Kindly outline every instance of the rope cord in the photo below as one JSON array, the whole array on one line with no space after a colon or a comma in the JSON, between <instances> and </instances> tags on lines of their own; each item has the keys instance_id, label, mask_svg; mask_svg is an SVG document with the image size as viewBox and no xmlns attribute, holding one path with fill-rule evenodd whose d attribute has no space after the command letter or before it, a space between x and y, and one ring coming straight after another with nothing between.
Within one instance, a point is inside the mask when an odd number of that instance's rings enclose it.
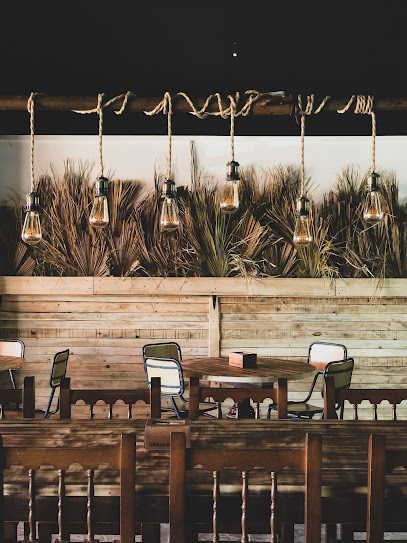
<instances>
[{"instance_id":1,"label":"rope cord","mask_svg":"<svg viewBox=\"0 0 407 543\"><path fill-rule=\"evenodd\" d=\"M315 111L313 111L315 97L313 93L312 95L307 96L307 103L305 109L302 108L302 99L301 95L298 95L298 111L301 116L301 183L300 188L301 196L305 195L305 128L305 115L317 114L321 112L323 108L331 97L330 96L326 96Z\"/></svg>"},{"instance_id":2,"label":"rope cord","mask_svg":"<svg viewBox=\"0 0 407 543\"><path fill-rule=\"evenodd\" d=\"M153 110L143 112L147 115L151 116L162 112L167 115L167 121L168 141L169 149L168 153L167 168L167 179L171 179L172 159L172 101L170 92L165 92L163 99Z\"/></svg>"},{"instance_id":3,"label":"rope cord","mask_svg":"<svg viewBox=\"0 0 407 543\"><path fill-rule=\"evenodd\" d=\"M234 136L234 126L236 107L236 103L232 96L230 95L229 94L230 104L230 126L231 148L231 160L234 161L235 159L235 155Z\"/></svg>"},{"instance_id":4,"label":"rope cord","mask_svg":"<svg viewBox=\"0 0 407 543\"><path fill-rule=\"evenodd\" d=\"M363 95L352 95L348 102L343 109L336 112L342 114L347 112L350 108L352 104L356 98L356 102L354 112L356 114L368 114L371 116L372 124L372 154L371 173L375 172L376 136L376 117L373 109L374 95L368 95L367 97Z\"/></svg>"},{"instance_id":5,"label":"rope cord","mask_svg":"<svg viewBox=\"0 0 407 543\"><path fill-rule=\"evenodd\" d=\"M104 170L102 150L103 128L103 101L104 93L99 93L98 98L97 112L99 116L99 147L100 169L100 176L103 177Z\"/></svg>"},{"instance_id":6,"label":"rope cord","mask_svg":"<svg viewBox=\"0 0 407 543\"><path fill-rule=\"evenodd\" d=\"M35 192L34 171L34 102L35 96L40 93L34 93L32 92L28 99L27 105L27 109L30 114L30 134L31 138L30 149L30 175L31 179L30 186L30 192Z\"/></svg>"}]
</instances>

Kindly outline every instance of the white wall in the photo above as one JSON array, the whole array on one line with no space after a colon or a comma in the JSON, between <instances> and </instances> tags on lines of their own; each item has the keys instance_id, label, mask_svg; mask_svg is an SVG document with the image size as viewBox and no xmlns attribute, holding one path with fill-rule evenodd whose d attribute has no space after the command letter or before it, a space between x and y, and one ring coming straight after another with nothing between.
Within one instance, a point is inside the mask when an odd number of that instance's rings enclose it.
<instances>
[{"instance_id":1,"label":"white wall","mask_svg":"<svg viewBox=\"0 0 407 543\"><path fill-rule=\"evenodd\" d=\"M306 175L311 176L314 182L313 196L317 198L335 185L337 175L349 164L355 165L363 172L370 167L371 153L371 136L332 136L328 137L307 137L305 143L305 157ZM165 174L168 145L167 136L103 136L103 153L105 173L113 172L112 178L140 180L148 188L153 186L154 167L161 176ZM190 141L194 140L197 156L198 168L204 172L201 180L223 180L225 176L225 165L230 159L230 138L225 136L173 136L173 151L174 179L178 185L188 185L191 181L190 158ZM35 170L36 176L48 171L51 163L59 173L64 170L64 162L69 159L95 162L94 179L99 175L99 153L97 136L35 136ZM235 141L235 157L242 167L255 166L265 168L281 164L300 167L300 137L263 137L236 136ZM30 136L0 136L0 201L7 197L10 187L24 196L30 185ZM399 181L400 197L407 197L407 136L380 136L376 142L376 169L395 172Z\"/></svg>"}]
</instances>

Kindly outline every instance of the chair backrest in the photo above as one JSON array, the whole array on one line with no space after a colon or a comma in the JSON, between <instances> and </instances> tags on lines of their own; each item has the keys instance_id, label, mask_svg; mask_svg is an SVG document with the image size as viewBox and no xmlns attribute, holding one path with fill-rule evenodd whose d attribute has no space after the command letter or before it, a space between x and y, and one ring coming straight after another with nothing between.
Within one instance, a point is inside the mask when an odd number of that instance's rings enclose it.
<instances>
[{"instance_id":1,"label":"chair backrest","mask_svg":"<svg viewBox=\"0 0 407 543\"><path fill-rule=\"evenodd\" d=\"M69 349L56 353L54 357L51 369L50 384L51 387L55 387L60 386L62 378L64 378L66 374L69 355Z\"/></svg>"},{"instance_id":2,"label":"chair backrest","mask_svg":"<svg viewBox=\"0 0 407 543\"><path fill-rule=\"evenodd\" d=\"M0 341L0 355L11 356L24 357L25 346L22 340L16 339L5 339L1 338Z\"/></svg>"},{"instance_id":3,"label":"chair backrest","mask_svg":"<svg viewBox=\"0 0 407 543\"><path fill-rule=\"evenodd\" d=\"M12 465L17 464L28 470L29 487L28 492L29 503L27 513L27 517L29 528L29 540L36 540L36 495L35 472L41 465L50 464L58 471L58 511L55 507L55 523L58 522L59 540L66 540L67 528L66 522L69 504L65 498L66 491L65 478L65 472L71 464L80 464L87 472L87 504L83 513L84 518L87 514L88 526L88 540L94 540L93 526L94 508L94 470L99 468L100 464L110 464L112 468L120 471L120 542L125 543L134 543L135 536L134 519L135 493L135 435L121 435L120 445L107 447L89 448L85 447L71 448L59 448L3 447L2 439L0 435L0 457L2 461L0 465L0 540L4 542L4 518L2 514L4 495L3 480L3 471Z\"/></svg>"},{"instance_id":4,"label":"chair backrest","mask_svg":"<svg viewBox=\"0 0 407 543\"><path fill-rule=\"evenodd\" d=\"M334 417L334 407L335 403L347 401L353 406L353 420L359 420L358 407L363 401L368 401L372 407L372 420L378 420L378 406L381 402L386 401L391 405L392 419L397 421L397 407L403 400L407 400L407 389L347 389L335 391L334 382L328 378L325 382L324 403L324 413L327 413L326 419Z\"/></svg>"},{"instance_id":5,"label":"chair backrest","mask_svg":"<svg viewBox=\"0 0 407 543\"><path fill-rule=\"evenodd\" d=\"M244 387L240 388L218 388L202 386L199 385L199 378L191 376L190 381L189 410L189 415L191 419L199 418L199 403L204 402L207 398L211 398L216 402L218 411L218 418L221 418L221 402L229 398L237 403L249 398L255 403L255 419L260 419L260 403L267 399L271 399L277 403L277 413L279 419L287 418L287 379L279 378L277 388Z\"/></svg>"},{"instance_id":6,"label":"chair backrest","mask_svg":"<svg viewBox=\"0 0 407 543\"><path fill-rule=\"evenodd\" d=\"M321 480L322 440L320 435L306 434L304 449L229 449L224 447L220 448L186 448L186 433L172 432L170 444L170 498L169 503L170 539L171 543L185 543L186 528L185 507L186 499L185 492L186 472L191 470L198 465L211 472L213 476L213 541L219 541L218 526L221 511L217 509L220 498L219 484L220 472L226 467L233 467L242 472L242 513L240 521L235 523L241 525L242 541L247 541L247 524L250 520L247 516L248 486L248 472L257 467L265 468L267 472L271 474L271 495L276 497L277 487L277 480L276 473L280 472L287 466L291 466L297 471L305 474L305 543L316 543L321 541ZM274 521L274 502L271 506L270 524L272 533L275 537L276 527Z\"/></svg>"},{"instance_id":7,"label":"chair backrest","mask_svg":"<svg viewBox=\"0 0 407 543\"><path fill-rule=\"evenodd\" d=\"M169 358L158 358L146 357L144 360L144 367L146 374L148 386L151 388L151 379L158 376L161 380L161 394L169 396L183 394L185 386L184 381L181 364L178 360Z\"/></svg>"},{"instance_id":8,"label":"chair backrest","mask_svg":"<svg viewBox=\"0 0 407 543\"><path fill-rule=\"evenodd\" d=\"M22 404L22 418L35 418L35 391L34 376L25 376L22 389L0 389L0 419L6 418L6 408L7 404L12 403Z\"/></svg>"},{"instance_id":9,"label":"chair backrest","mask_svg":"<svg viewBox=\"0 0 407 543\"><path fill-rule=\"evenodd\" d=\"M180 362L182 359L180 346L175 342L160 342L162 343L147 344L143 346L142 352L143 356L143 361L146 357L161 358L169 358L177 360Z\"/></svg>"},{"instance_id":10,"label":"chair backrest","mask_svg":"<svg viewBox=\"0 0 407 543\"><path fill-rule=\"evenodd\" d=\"M328 342L314 342L310 344L308 350L308 354L307 361L312 364L316 366L319 371L322 371L325 365L330 362L335 361L343 360L347 358L347 350L345 345Z\"/></svg>"},{"instance_id":11,"label":"chair backrest","mask_svg":"<svg viewBox=\"0 0 407 543\"><path fill-rule=\"evenodd\" d=\"M150 404L150 411L147 417L154 418L161 418L161 398L160 379L155 377L151 378L151 385L150 390L144 389L110 389L106 390L88 389L76 389L72 390L70 387L70 378L62 378L60 393L60 419L71 418L71 406L76 404L78 401L82 401L89 406L89 418L94 418L94 406L98 401L102 401L109 406L108 417L109 419L113 418L113 408L117 401L122 400L127 406L127 418L132 418L132 405L139 401L143 401L146 404Z\"/></svg>"},{"instance_id":12,"label":"chair backrest","mask_svg":"<svg viewBox=\"0 0 407 543\"><path fill-rule=\"evenodd\" d=\"M324 382L328 377L333 378L335 390L337 391L347 389L350 387L351 381L354 365L354 358L348 358L348 359L340 361L329 362L326 366L323 373L323 378ZM324 390L322 388L322 395L324 394Z\"/></svg>"}]
</instances>

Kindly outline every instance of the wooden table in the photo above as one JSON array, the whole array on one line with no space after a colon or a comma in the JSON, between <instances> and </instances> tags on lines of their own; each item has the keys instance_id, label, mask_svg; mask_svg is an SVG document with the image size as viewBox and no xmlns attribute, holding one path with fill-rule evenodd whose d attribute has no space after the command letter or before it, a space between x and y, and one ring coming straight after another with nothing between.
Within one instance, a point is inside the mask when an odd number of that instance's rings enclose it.
<instances>
[{"instance_id":1,"label":"wooden table","mask_svg":"<svg viewBox=\"0 0 407 543\"><path fill-rule=\"evenodd\" d=\"M0 371L7 371L15 369L20 369L25 366L25 359L21 357L11 356L0 355Z\"/></svg>"},{"instance_id":2,"label":"wooden table","mask_svg":"<svg viewBox=\"0 0 407 543\"><path fill-rule=\"evenodd\" d=\"M272 387L275 382L280 378L285 378L288 380L296 380L314 376L317 372L315 366L307 363L277 358L257 358L257 367L253 369L242 369L229 365L227 357L201 357L182 360L182 367L184 376L188 378L193 377L213 382L229 384L235 386L244 386L250 385L266 387ZM238 412L240 418L254 418L254 413L250 405L250 401L248 400L239 405Z\"/></svg>"}]
</instances>

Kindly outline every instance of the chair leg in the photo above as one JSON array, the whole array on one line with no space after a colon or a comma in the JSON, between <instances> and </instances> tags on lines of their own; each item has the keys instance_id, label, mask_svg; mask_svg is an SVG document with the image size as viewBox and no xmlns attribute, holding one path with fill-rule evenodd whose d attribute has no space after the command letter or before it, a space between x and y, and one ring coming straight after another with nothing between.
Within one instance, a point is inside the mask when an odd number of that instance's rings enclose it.
<instances>
[{"instance_id":1,"label":"chair leg","mask_svg":"<svg viewBox=\"0 0 407 543\"><path fill-rule=\"evenodd\" d=\"M50 409L52 401L54 396L55 390L55 388L52 388L51 391L47 406L46 410L44 414L43 418L47 418L48 417L50 413Z\"/></svg>"},{"instance_id":2,"label":"chair leg","mask_svg":"<svg viewBox=\"0 0 407 543\"><path fill-rule=\"evenodd\" d=\"M342 401L340 407L340 419L343 420L344 412L344 401Z\"/></svg>"},{"instance_id":3,"label":"chair leg","mask_svg":"<svg viewBox=\"0 0 407 543\"><path fill-rule=\"evenodd\" d=\"M171 400L174 410L175 413L178 419L181 419L181 416L180 411L177 405L176 404L175 400L173 396L170 396Z\"/></svg>"},{"instance_id":4,"label":"chair leg","mask_svg":"<svg viewBox=\"0 0 407 543\"><path fill-rule=\"evenodd\" d=\"M142 539L142 543L160 543L160 524L142 524L141 529Z\"/></svg>"},{"instance_id":5,"label":"chair leg","mask_svg":"<svg viewBox=\"0 0 407 543\"><path fill-rule=\"evenodd\" d=\"M9 369L9 373L11 380L13 388L14 389L16 389L16 385L13 372L13 369Z\"/></svg>"},{"instance_id":6,"label":"chair leg","mask_svg":"<svg viewBox=\"0 0 407 543\"><path fill-rule=\"evenodd\" d=\"M336 543L337 541L337 529L336 524L326 524L325 527L325 542L328 543Z\"/></svg>"}]
</instances>

